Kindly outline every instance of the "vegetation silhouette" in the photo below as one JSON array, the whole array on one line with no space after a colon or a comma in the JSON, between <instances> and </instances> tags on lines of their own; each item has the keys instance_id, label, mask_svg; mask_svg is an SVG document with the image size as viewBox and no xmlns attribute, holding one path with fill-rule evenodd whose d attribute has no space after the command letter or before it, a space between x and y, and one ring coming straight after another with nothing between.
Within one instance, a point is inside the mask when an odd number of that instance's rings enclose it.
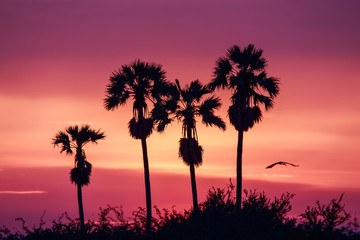
<instances>
[{"instance_id":1,"label":"vegetation silhouette","mask_svg":"<svg viewBox=\"0 0 360 240\"><path fill-rule=\"evenodd\" d=\"M288 214L292 207L290 203L295 194L286 193L272 199L261 192L255 190L245 191L242 209L238 210L235 199L232 194L234 187L230 182L227 188L211 188L208 192L206 200L199 205L199 211L195 214L194 210L179 212L174 209L160 209L154 206L156 215L153 219L153 229L151 238L155 240L213 240L217 239L230 240L246 239L259 240L269 239L284 240L360 240L359 226L356 219L350 220L350 214L345 211L342 201L343 195L338 199L334 199L327 205L317 202L315 207L307 207L306 211L298 217L289 217ZM108 206L100 209L97 221L90 220L85 223L86 239L117 239L138 240L147 238L146 230L146 212L143 207L133 212L133 217L127 221L124 217L124 213L121 207ZM69 217L66 212L57 219L53 219L51 226L47 228L42 216L39 226L35 226L31 229L27 227L24 220L20 218L23 234L19 231L12 233L7 227L0 227L0 239L12 240L17 239L31 240L54 239L78 239L82 236L78 229L79 222Z\"/></svg>"},{"instance_id":2,"label":"vegetation silhouette","mask_svg":"<svg viewBox=\"0 0 360 240\"><path fill-rule=\"evenodd\" d=\"M242 49L236 45L228 49L225 57L221 57L217 60L213 78L209 85L212 89L221 88L227 88L232 91L231 104L228 110L228 114L230 122L238 132L237 161L236 166L237 170L236 196L238 208L241 208L242 192L242 164L243 138L244 132L252 128L254 124L262 120L262 112L259 105L264 105L266 110L273 108L273 99L279 94L278 79L273 77L268 77L266 71L267 61L262 55L264 50L255 48L253 44L250 44Z\"/></svg>"},{"instance_id":3,"label":"vegetation silhouette","mask_svg":"<svg viewBox=\"0 0 360 240\"><path fill-rule=\"evenodd\" d=\"M165 72L160 64L148 63L138 60L136 60L130 64L121 66L118 71L114 71L110 79L110 84L108 84L106 89L105 108L108 110L115 110L119 105L123 105L131 98L134 100L133 105L133 117L128 124L130 136L141 141L143 156L144 171L146 195L147 223L147 228L150 234L151 229L152 209L149 170L148 157L146 139L153 132L154 122L149 113L148 106L148 102L155 104L162 101L168 95L169 85L165 78Z\"/></svg>"},{"instance_id":4,"label":"vegetation silhouette","mask_svg":"<svg viewBox=\"0 0 360 240\"><path fill-rule=\"evenodd\" d=\"M67 154L72 155L75 150L75 164L74 168L70 172L70 179L77 187L78 206L79 210L80 224L81 230L84 231L84 215L82 197L82 186L86 186L90 183L90 179L92 168L91 162L88 162L83 148L86 144L90 142L95 143L99 140L104 139L105 137L104 133L99 130L95 130L91 129L89 125L84 125L79 128L79 125L67 127L65 131L59 131L52 140L53 145L62 147L60 153L64 152Z\"/></svg>"},{"instance_id":5,"label":"vegetation silhouette","mask_svg":"<svg viewBox=\"0 0 360 240\"><path fill-rule=\"evenodd\" d=\"M184 163L190 167L191 185L193 200L193 207L195 212L199 210L198 203L195 173L195 166L197 167L201 165L203 160L202 158L203 150L202 146L199 145L196 127L196 117L201 117L203 123L207 126L215 126L221 129L225 130L225 123L219 116L214 115L214 111L218 109L221 106L220 99L212 96L204 100L203 99L207 94L211 93L210 89L203 85L200 81L196 80L187 85L182 89L179 82L176 78L176 83L177 93L176 97L171 98L169 105L173 105L172 101L177 100L176 108L171 109L176 119L182 123L182 137L179 142L179 157L183 159Z\"/></svg>"}]
</instances>

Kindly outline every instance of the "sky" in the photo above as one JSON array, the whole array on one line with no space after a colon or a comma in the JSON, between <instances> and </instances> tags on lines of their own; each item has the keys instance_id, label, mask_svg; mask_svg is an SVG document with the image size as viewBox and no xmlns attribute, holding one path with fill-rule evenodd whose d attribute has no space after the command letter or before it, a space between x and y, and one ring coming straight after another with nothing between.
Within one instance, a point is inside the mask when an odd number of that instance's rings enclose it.
<instances>
[{"instance_id":1,"label":"sky","mask_svg":"<svg viewBox=\"0 0 360 240\"><path fill-rule=\"evenodd\" d=\"M140 141L131 138L128 133L127 123L132 118L132 102L114 111L106 111L104 107L105 90L112 72L136 59L161 64L166 71L169 82L179 78L181 86L198 79L205 84L211 80L216 59L225 54L227 49L235 44L244 47L251 43L264 50L264 56L268 62L267 73L280 79L280 94L275 100L274 108L264 114L263 121L245 133L243 160L244 188L263 190L272 198L288 191L296 194L293 200L293 215L298 214L317 200L327 203L345 192L344 201L348 210L355 216L359 216L360 206L360 147L360 73L358 69L360 62L359 0L252 1L226 0L222 1L108 0L104 1L86 0L0 0L0 195L0 225L18 226L14 219L22 216L30 224L37 223L45 209L47 219L51 220L66 211L73 217L77 217L76 187L69 182L69 172L75 159L62 153L50 143L57 132L68 126L86 124L105 132L107 138L96 145L86 145L85 151L94 168L90 185L83 188L85 218L95 219L99 208L108 205L122 205L127 217L140 206L146 206ZM161 208L175 206L178 210L189 209L192 203L189 170L178 156L178 142L181 135L181 125L174 121L163 134L153 133L148 140L151 188L154 204ZM197 126L199 141L205 150L203 165L196 169L199 201L204 201L209 187L225 187L230 181L236 182L236 156L237 134L227 119L230 92L221 90L214 93L222 99L223 107L217 112L227 123L227 131L203 126L200 121ZM298 164L299 168L280 166L265 170L267 165L279 161L287 161Z\"/></svg>"}]
</instances>

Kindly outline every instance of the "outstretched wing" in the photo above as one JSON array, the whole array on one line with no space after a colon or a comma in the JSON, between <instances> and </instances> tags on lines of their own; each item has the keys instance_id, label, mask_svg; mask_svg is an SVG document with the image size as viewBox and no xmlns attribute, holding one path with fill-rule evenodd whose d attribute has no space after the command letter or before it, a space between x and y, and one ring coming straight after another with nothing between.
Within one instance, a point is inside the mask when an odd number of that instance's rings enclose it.
<instances>
[{"instance_id":1,"label":"outstretched wing","mask_svg":"<svg viewBox=\"0 0 360 240\"><path fill-rule=\"evenodd\" d=\"M284 162L285 166L287 164L292 166L295 167L299 167L299 165L296 165L288 162Z\"/></svg>"},{"instance_id":2,"label":"outstretched wing","mask_svg":"<svg viewBox=\"0 0 360 240\"><path fill-rule=\"evenodd\" d=\"M272 168L273 167L278 164L280 163L278 162L276 163L274 163L266 167L266 169Z\"/></svg>"}]
</instances>

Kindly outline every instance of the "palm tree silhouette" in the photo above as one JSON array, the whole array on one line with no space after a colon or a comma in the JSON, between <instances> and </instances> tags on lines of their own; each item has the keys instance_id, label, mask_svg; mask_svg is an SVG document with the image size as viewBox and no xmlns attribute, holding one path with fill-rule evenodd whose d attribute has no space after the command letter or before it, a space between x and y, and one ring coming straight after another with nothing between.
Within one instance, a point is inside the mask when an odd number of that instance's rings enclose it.
<instances>
[{"instance_id":1,"label":"palm tree silhouette","mask_svg":"<svg viewBox=\"0 0 360 240\"><path fill-rule=\"evenodd\" d=\"M77 190L78 204L80 220L81 227L81 231L84 232L84 217L82 197L82 186L86 186L90 183L90 179L92 168L91 162L88 162L83 148L88 142L97 143L98 140L106 138L105 137L104 133L99 130L95 130L91 129L89 125L83 125L80 129L77 125L73 126L67 127L65 131L59 131L52 140L55 147L60 145L61 149L60 153L64 152L67 154L72 155L75 150L75 164L74 168L70 172L70 178L71 182L77 186Z\"/></svg>"},{"instance_id":2,"label":"palm tree silhouette","mask_svg":"<svg viewBox=\"0 0 360 240\"><path fill-rule=\"evenodd\" d=\"M182 89L177 79L176 83L179 95L178 102L175 112L175 116L182 124L182 137L179 142L179 155L188 166L190 166L190 171L193 202L194 212L198 211L197 189L196 187L195 170L194 166L200 166L202 163L202 158L203 148L199 145L196 127L196 117L198 116L202 118L202 122L208 126L216 126L225 131L225 122L219 117L214 115L214 110L218 109L221 106L220 99L213 96L206 99L202 102L201 101L205 95L211 92L207 87L202 85L198 80L190 82L190 85L187 85Z\"/></svg>"},{"instance_id":3,"label":"palm tree silhouette","mask_svg":"<svg viewBox=\"0 0 360 240\"><path fill-rule=\"evenodd\" d=\"M217 60L214 72L214 77L210 83L210 89L221 88L226 88L230 89L232 93L231 102L228 112L230 122L238 132L237 161L237 182L236 201L238 209L241 209L242 189L242 162L243 140L243 133L252 127L256 123L262 121L262 112L259 105L264 105L266 111L273 107L273 99L279 94L278 79L273 77L268 77L265 69L267 65L266 59L262 55L264 50L256 48L251 43L246 47L241 49L236 45L228 49L225 57L221 57Z\"/></svg>"},{"instance_id":4,"label":"palm tree silhouette","mask_svg":"<svg viewBox=\"0 0 360 240\"><path fill-rule=\"evenodd\" d=\"M163 98L167 95L168 83L165 79L165 72L160 65L144 62L137 60L128 65L123 65L118 71L114 71L110 79L110 84L107 85L105 103L105 108L108 110L113 110L120 106L125 104L129 99L133 99L133 116L128 125L130 134L133 138L141 140L143 156L146 196L147 220L147 231L150 235L151 227L152 213L150 183L148 157L146 139L152 132L154 126L154 122L149 113L148 108L148 102L155 104L163 101Z\"/></svg>"}]
</instances>

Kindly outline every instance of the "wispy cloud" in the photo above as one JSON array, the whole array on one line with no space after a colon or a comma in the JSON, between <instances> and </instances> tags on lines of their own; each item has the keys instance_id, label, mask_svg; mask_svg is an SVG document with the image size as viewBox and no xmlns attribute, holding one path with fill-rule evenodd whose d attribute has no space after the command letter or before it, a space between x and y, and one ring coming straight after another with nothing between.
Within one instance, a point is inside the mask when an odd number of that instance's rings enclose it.
<instances>
[{"instance_id":1,"label":"wispy cloud","mask_svg":"<svg viewBox=\"0 0 360 240\"><path fill-rule=\"evenodd\" d=\"M47 193L46 191L0 191L0 194L42 194Z\"/></svg>"}]
</instances>

